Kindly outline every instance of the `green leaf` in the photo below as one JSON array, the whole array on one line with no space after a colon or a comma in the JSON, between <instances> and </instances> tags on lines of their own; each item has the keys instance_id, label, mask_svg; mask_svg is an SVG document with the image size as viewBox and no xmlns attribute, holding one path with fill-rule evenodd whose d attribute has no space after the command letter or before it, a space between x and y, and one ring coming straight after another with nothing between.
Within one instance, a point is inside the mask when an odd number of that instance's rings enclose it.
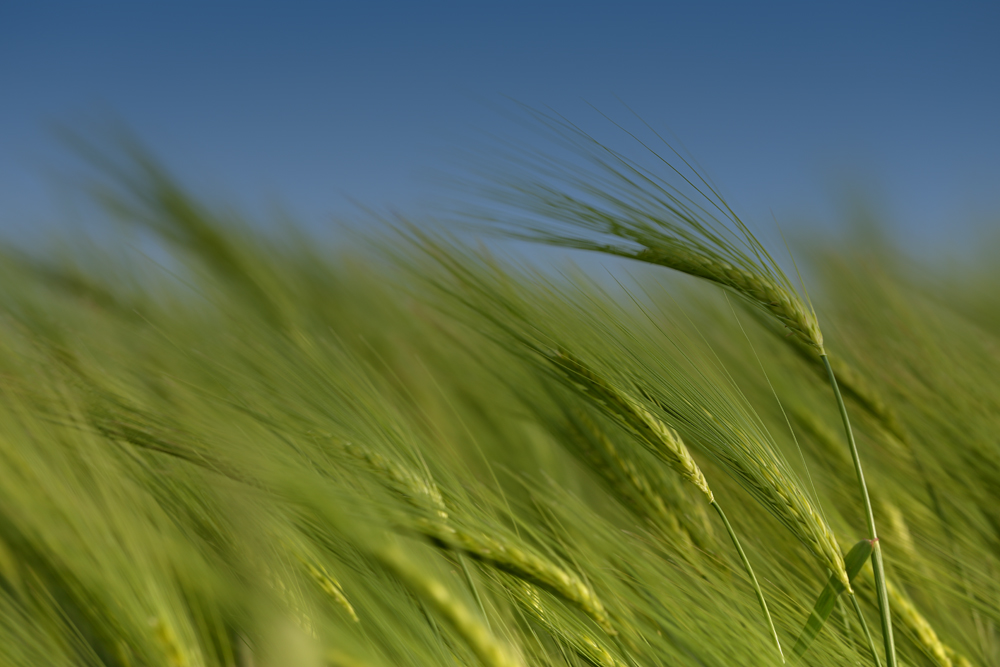
<instances>
[{"instance_id":1,"label":"green leaf","mask_svg":"<svg viewBox=\"0 0 1000 667\"><path fill-rule=\"evenodd\" d=\"M835 606L837 597L846 590L844 586L835 576L831 575L830 579L819 596L809 617L793 649L793 654L798 657L803 656L823 626ZM861 540L850 550L845 559L846 570L849 580L853 580L868 559L871 555L873 548L871 541L867 540Z\"/></svg>"}]
</instances>

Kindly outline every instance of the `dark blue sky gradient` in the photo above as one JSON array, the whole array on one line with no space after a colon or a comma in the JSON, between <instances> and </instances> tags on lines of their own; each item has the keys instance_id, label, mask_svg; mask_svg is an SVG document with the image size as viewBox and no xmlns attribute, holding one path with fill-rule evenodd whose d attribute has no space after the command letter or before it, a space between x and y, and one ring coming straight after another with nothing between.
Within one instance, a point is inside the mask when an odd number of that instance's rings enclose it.
<instances>
[{"instance_id":1,"label":"dark blue sky gradient","mask_svg":"<svg viewBox=\"0 0 1000 667\"><path fill-rule=\"evenodd\" d=\"M133 3L112 5L30 4L0 8L0 232L7 238L55 228L72 215L60 182L83 169L51 133L54 123L87 133L122 120L187 183L257 214L279 202L311 228L319 229L334 217L355 216L350 200L412 212L447 195L433 173L456 170L457 153L485 145L483 131L522 140L530 135L496 110L513 108L506 96L535 107L550 107L591 129L608 127L586 102L619 119L629 117L618 97L654 126L673 130L748 220L770 226L772 209L785 229L806 225L833 231L844 222L843 194L850 186L868 191L896 235L914 250L969 243L982 229L1000 225L1000 12L991 4L932 3L741 3L559 4L325 3L264 7L247 3Z\"/></svg>"}]
</instances>

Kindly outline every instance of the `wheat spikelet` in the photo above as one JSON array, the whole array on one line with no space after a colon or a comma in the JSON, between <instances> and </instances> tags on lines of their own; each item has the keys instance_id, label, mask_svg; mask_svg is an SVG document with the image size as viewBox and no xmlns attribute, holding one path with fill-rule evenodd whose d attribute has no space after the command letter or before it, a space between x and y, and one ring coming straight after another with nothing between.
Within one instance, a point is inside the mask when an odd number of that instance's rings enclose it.
<instances>
[{"instance_id":1,"label":"wheat spikelet","mask_svg":"<svg viewBox=\"0 0 1000 667\"><path fill-rule=\"evenodd\" d=\"M501 218L487 214L490 224L516 236L553 245L607 253L667 267L723 286L776 318L804 342L823 353L823 337L812 309L803 303L776 262L714 188L695 170L687 176L659 157L687 186L673 185L656 172L607 147L568 122L543 115L539 119L561 139L565 139L592 169L548 159L520 164L522 175L508 184L488 189L489 198L513 209Z\"/></svg>"},{"instance_id":2,"label":"wheat spikelet","mask_svg":"<svg viewBox=\"0 0 1000 667\"><path fill-rule=\"evenodd\" d=\"M953 667L955 663L951 657L954 656L966 662L964 658L942 643L931 625L916 608L907 596L897 587L891 581L887 581L887 591L895 613L904 626L914 634L922 648L930 654L940 667Z\"/></svg>"},{"instance_id":3,"label":"wheat spikelet","mask_svg":"<svg viewBox=\"0 0 1000 667\"><path fill-rule=\"evenodd\" d=\"M915 544L904 515L902 511L894 504L881 498L877 498L884 512L888 516L889 528L891 532L892 542L900 545L912 562L918 562Z\"/></svg>"},{"instance_id":4,"label":"wheat spikelet","mask_svg":"<svg viewBox=\"0 0 1000 667\"><path fill-rule=\"evenodd\" d=\"M439 518L447 521L448 515L441 491L433 481L420 476L409 469L377 453L349 442L345 442L340 444L344 451L365 464L379 477L390 482L390 486L413 504L421 508L430 507Z\"/></svg>"},{"instance_id":5,"label":"wheat spikelet","mask_svg":"<svg viewBox=\"0 0 1000 667\"><path fill-rule=\"evenodd\" d=\"M354 622L359 622L359 619L352 605L351 605L338 581L321 565L315 565L307 561L300 556L295 555L306 568L310 575L319 586L321 590L332 598L340 606L347 612Z\"/></svg>"},{"instance_id":6,"label":"wheat spikelet","mask_svg":"<svg viewBox=\"0 0 1000 667\"><path fill-rule=\"evenodd\" d=\"M706 549L715 542L702 505L692 505L684 509L701 513L702 522L695 521L685 512L675 511L667 500L658 491L659 486L618 449L608 436L584 411L579 410L568 424L570 435L577 451L586 461L611 487L617 497L627 500L630 506L651 521L668 535L681 537L686 546L693 548L695 544Z\"/></svg>"},{"instance_id":7,"label":"wheat spikelet","mask_svg":"<svg viewBox=\"0 0 1000 667\"><path fill-rule=\"evenodd\" d=\"M893 607L894 616L914 637L919 645L934 661L940 667L971 667L971 663L964 656L942 642L930 622L921 614L907 594L891 581L887 581L886 585L888 596ZM862 587L868 595L874 593L874 578L870 568L864 568L859 579Z\"/></svg>"},{"instance_id":8,"label":"wheat spikelet","mask_svg":"<svg viewBox=\"0 0 1000 667\"><path fill-rule=\"evenodd\" d=\"M945 650L947 656L952 662L955 667L973 667L973 664L964 656L958 653L946 645Z\"/></svg>"},{"instance_id":9,"label":"wheat spikelet","mask_svg":"<svg viewBox=\"0 0 1000 667\"><path fill-rule=\"evenodd\" d=\"M732 424L727 425L705 410L706 416L719 427L720 432L726 435L728 444L735 447L747 455L736 455L735 451L720 448L715 454L734 471L745 485L813 554L822 564L830 569L849 593L852 589L846 571L843 555L834 533L801 490L788 476L768 449L755 442L753 437L742 429Z\"/></svg>"},{"instance_id":10,"label":"wheat spikelet","mask_svg":"<svg viewBox=\"0 0 1000 667\"><path fill-rule=\"evenodd\" d=\"M325 660L330 667L375 667L369 663L364 662L339 650L330 650L325 653Z\"/></svg>"},{"instance_id":11,"label":"wheat spikelet","mask_svg":"<svg viewBox=\"0 0 1000 667\"><path fill-rule=\"evenodd\" d=\"M769 625L778 651L784 661L778 637L757 579L735 532L721 507L716 501L704 475L679 435L640 404L637 400L618 390L578 360L561 351L546 355L551 363L562 372L564 379L582 389L584 394L603 407L607 413L636 434L646 447L702 492L723 521L752 583L763 613ZM841 556L840 571L846 583L847 579Z\"/></svg>"},{"instance_id":12,"label":"wheat spikelet","mask_svg":"<svg viewBox=\"0 0 1000 667\"><path fill-rule=\"evenodd\" d=\"M191 664L182 648L172 627L168 624L164 618L159 616L150 619L149 623L152 629L157 643L163 651L169 667L187 667Z\"/></svg>"},{"instance_id":13,"label":"wheat spikelet","mask_svg":"<svg viewBox=\"0 0 1000 667\"><path fill-rule=\"evenodd\" d=\"M614 253L669 268L714 282L739 294L775 317L801 341L823 353L823 337L814 313L795 295L779 282L765 275L736 266L724 260L696 253L680 248L663 249L651 247L632 253L622 252Z\"/></svg>"},{"instance_id":14,"label":"wheat spikelet","mask_svg":"<svg viewBox=\"0 0 1000 667\"><path fill-rule=\"evenodd\" d=\"M632 398L617 390L576 358L562 351L548 353L547 358L551 364L561 371L563 378L579 388L589 397L602 407L609 416L637 435L646 447L683 477L696 486L706 497L710 503L714 501L714 496L701 470L680 437Z\"/></svg>"},{"instance_id":15,"label":"wheat spikelet","mask_svg":"<svg viewBox=\"0 0 1000 667\"><path fill-rule=\"evenodd\" d=\"M833 533L799 489L761 448L748 446L747 435L738 429L725 427L709 413L704 411L711 420L722 427L721 432L735 436L736 444L755 455L740 457L720 452L720 456L773 512L812 552L825 566L829 567L850 590L842 555ZM710 503L714 503L714 496L702 472L678 434L634 400L616 389L578 360L564 352L550 354L550 360L590 397L598 402L613 417L636 433L653 452L704 493Z\"/></svg>"}]
</instances>

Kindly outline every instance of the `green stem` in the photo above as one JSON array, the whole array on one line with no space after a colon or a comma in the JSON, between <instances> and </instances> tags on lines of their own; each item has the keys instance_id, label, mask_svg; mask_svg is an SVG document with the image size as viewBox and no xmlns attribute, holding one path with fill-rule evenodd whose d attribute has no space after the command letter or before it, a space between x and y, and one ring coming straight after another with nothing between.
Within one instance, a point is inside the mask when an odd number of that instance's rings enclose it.
<instances>
[{"instance_id":1,"label":"green stem","mask_svg":"<svg viewBox=\"0 0 1000 667\"><path fill-rule=\"evenodd\" d=\"M868 643L868 645L876 665L876 667L881 667L881 663L878 656L872 636L869 630L860 606L856 596L852 593L850 597L859 620L861 626Z\"/></svg>"},{"instance_id":2,"label":"green stem","mask_svg":"<svg viewBox=\"0 0 1000 667\"><path fill-rule=\"evenodd\" d=\"M845 404L827 355L820 354L828 374L835 396L845 429L859 485L864 503L869 532L869 538L872 542L873 548L871 559L873 568L882 628L886 660L888 667L897 667L888 597L881 550L877 535L872 508L860 460Z\"/></svg>"},{"instance_id":3,"label":"green stem","mask_svg":"<svg viewBox=\"0 0 1000 667\"><path fill-rule=\"evenodd\" d=\"M770 628L776 646L783 664L785 661L784 657L774 624L770 615L761 589L748 559L732 527L720 505L713 499L711 504L720 516L743 563L745 569L752 583L761 608Z\"/></svg>"}]
</instances>

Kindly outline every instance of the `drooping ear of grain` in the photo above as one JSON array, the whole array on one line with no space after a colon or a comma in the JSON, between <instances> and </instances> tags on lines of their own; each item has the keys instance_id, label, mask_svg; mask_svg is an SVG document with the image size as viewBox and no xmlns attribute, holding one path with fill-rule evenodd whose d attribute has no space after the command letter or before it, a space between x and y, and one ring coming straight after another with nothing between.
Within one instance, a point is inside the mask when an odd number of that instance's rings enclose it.
<instances>
[{"instance_id":1,"label":"drooping ear of grain","mask_svg":"<svg viewBox=\"0 0 1000 667\"><path fill-rule=\"evenodd\" d=\"M682 250L667 250L650 247L630 255L634 259L670 268L687 274L714 282L735 292L774 317L800 340L820 352L824 351L823 337L814 312L803 303L800 298L775 279L761 273L757 273L709 256Z\"/></svg>"},{"instance_id":2,"label":"drooping ear of grain","mask_svg":"<svg viewBox=\"0 0 1000 667\"><path fill-rule=\"evenodd\" d=\"M605 411L607 415L634 433L649 450L702 492L710 503L715 499L701 470L676 432L665 425L633 399L615 388L576 358L563 350L547 353L546 358L552 366L560 371L567 382L578 387L586 395Z\"/></svg>"}]
</instances>

